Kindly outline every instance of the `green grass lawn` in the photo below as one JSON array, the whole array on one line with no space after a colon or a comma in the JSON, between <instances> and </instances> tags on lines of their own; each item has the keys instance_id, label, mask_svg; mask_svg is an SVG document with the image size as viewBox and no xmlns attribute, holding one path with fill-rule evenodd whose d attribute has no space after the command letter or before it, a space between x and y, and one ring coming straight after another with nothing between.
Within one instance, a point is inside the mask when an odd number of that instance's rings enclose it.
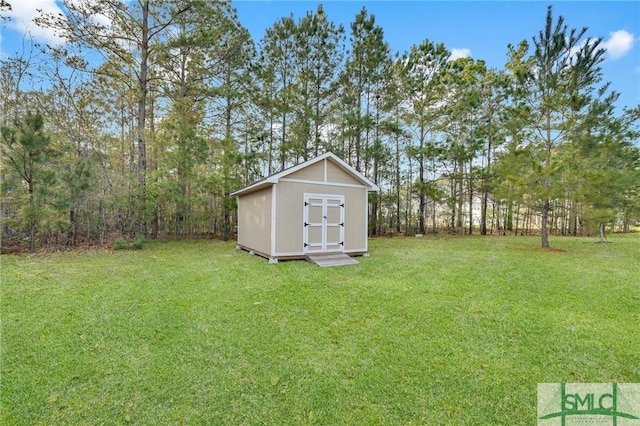
<instances>
[{"instance_id":1,"label":"green grass lawn","mask_svg":"<svg viewBox=\"0 0 640 426\"><path fill-rule=\"evenodd\" d=\"M490 425L536 424L536 384L546 382L640 382L640 234L611 236L612 244L595 244L593 239L553 238L557 251L540 250L538 237L440 237L377 239L370 241L370 257L353 266L323 269L300 260L270 265L263 259L236 250L233 242L193 241L147 244L142 251L97 251L2 257L2 312L0 424L267 424L372 425L379 424Z\"/></svg>"}]
</instances>

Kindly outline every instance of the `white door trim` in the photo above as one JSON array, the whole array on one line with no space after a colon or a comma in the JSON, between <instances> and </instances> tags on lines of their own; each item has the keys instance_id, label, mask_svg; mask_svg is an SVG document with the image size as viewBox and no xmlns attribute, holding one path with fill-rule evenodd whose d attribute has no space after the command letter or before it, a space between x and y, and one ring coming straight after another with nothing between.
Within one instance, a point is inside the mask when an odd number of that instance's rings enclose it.
<instances>
[{"instance_id":1,"label":"white door trim","mask_svg":"<svg viewBox=\"0 0 640 426\"><path fill-rule=\"evenodd\" d=\"M305 254L310 253L339 253L344 252L345 202L345 195L304 193L303 216L303 251ZM313 222L310 220L309 207L321 207L321 222ZM309 241L309 230L312 228L320 228L320 241ZM339 208L339 221L331 221L329 211L329 209ZM335 234L328 231L333 228L338 228L339 241L329 240L329 236Z\"/></svg>"}]
</instances>

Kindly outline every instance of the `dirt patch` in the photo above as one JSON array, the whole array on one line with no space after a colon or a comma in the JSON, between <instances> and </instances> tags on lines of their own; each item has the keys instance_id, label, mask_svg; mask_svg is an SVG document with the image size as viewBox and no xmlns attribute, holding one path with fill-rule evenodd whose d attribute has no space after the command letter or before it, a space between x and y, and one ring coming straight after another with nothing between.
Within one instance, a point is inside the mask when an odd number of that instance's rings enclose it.
<instances>
[{"instance_id":1,"label":"dirt patch","mask_svg":"<svg viewBox=\"0 0 640 426\"><path fill-rule=\"evenodd\" d=\"M549 247L547 248L542 248L540 249L544 251L555 252L566 252L569 250L558 248L553 247Z\"/></svg>"},{"instance_id":2,"label":"dirt patch","mask_svg":"<svg viewBox=\"0 0 640 426\"><path fill-rule=\"evenodd\" d=\"M112 240L107 240L103 245L86 242L78 242L74 248L65 244L48 244L44 247L38 246L36 248L36 253L52 253L64 251L83 251L106 250L111 250L115 242ZM0 254L4 255L7 254L29 254L29 244L20 242L4 242L0 250Z\"/></svg>"},{"instance_id":3,"label":"dirt patch","mask_svg":"<svg viewBox=\"0 0 640 426\"><path fill-rule=\"evenodd\" d=\"M29 245L25 243L11 243L7 244L7 242L3 242L3 244L0 250L0 254L13 254L28 253Z\"/></svg>"},{"instance_id":4,"label":"dirt patch","mask_svg":"<svg viewBox=\"0 0 640 426\"><path fill-rule=\"evenodd\" d=\"M513 247L510 249L514 251L529 252L555 252L560 253L569 252L567 251L569 250L555 247L548 247L546 248L538 246L539 247Z\"/></svg>"}]
</instances>

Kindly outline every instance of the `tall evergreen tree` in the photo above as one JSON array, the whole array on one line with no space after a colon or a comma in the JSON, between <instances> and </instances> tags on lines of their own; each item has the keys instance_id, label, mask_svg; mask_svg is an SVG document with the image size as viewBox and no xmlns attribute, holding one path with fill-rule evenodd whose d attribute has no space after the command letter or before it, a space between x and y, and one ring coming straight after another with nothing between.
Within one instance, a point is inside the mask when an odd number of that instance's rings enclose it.
<instances>
[{"instance_id":1,"label":"tall evergreen tree","mask_svg":"<svg viewBox=\"0 0 640 426\"><path fill-rule=\"evenodd\" d=\"M640 137L638 126L640 122L640 108L627 110L620 116L613 115L611 98L591 103L590 109L595 113L596 121L588 133L584 134L577 146L579 158L579 163L573 172L577 175L578 188L576 190L579 201L587 207L583 218L591 222L597 229L601 244L608 241L604 232L607 226L619 220L628 225L627 216L640 206L640 148L633 143Z\"/></svg>"},{"instance_id":2,"label":"tall evergreen tree","mask_svg":"<svg viewBox=\"0 0 640 426\"><path fill-rule=\"evenodd\" d=\"M297 26L292 15L280 19L271 27L267 29L265 36L262 41L262 48L258 64L259 73L266 79L265 83L269 85L265 95L271 97L262 102L263 106L269 109L268 115L273 117L273 122L270 126L270 140L273 152L277 152L277 164L276 169L281 170L285 168L288 163L291 149L290 132L294 99L296 77L298 73L299 65L296 60L298 47ZM277 137L277 147L273 146Z\"/></svg>"},{"instance_id":3,"label":"tall evergreen tree","mask_svg":"<svg viewBox=\"0 0 640 426\"><path fill-rule=\"evenodd\" d=\"M479 177L481 178L480 235L487 235L487 215L489 200L489 195L493 186L495 175L491 169L494 152L503 146L506 133L504 129L506 86L507 80L505 75L502 71L489 70L481 76L480 87L480 106L481 110L479 118L478 132L479 136L484 142L481 166ZM512 225L507 228L512 232Z\"/></svg>"},{"instance_id":4,"label":"tall evergreen tree","mask_svg":"<svg viewBox=\"0 0 640 426\"><path fill-rule=\"evenodd\" d=\"M11 126L1 126L0 131L4 166L10 168L25 184L28 197L23 216L29 230L29 252L35 254L38 223L44 213L43 194L55 180L55 167L52 167L52 162L58 154L54 148L51 137L46 132L44 126L44 118L39 112L35 113L28 112L22 119L17 121Z\"/></svg>"},{"instance_id":5,"label":"tall evergreen tree","mask_svg":"<svg viewBox=\"0 0 640 426\"><path fill-rule=\"evenodd\" d=\"M342 64L344 54L343 49L344 27L335 25L328 18L323 8L320 4L315 13L310 12L299 21L297 35L298 39L297 60L301 66L296 80L295 101L296 120L295 125L295 144L299 155L306 161L311 156L318 156L326 146L327 141L322 138L327 129L334 105L335 94L337 87L337 72Z\"/></svg>"},{"instance_id":6,"label":"tall evergreen tree","mask_svg":"<svg viewBox=\"0 0 640 426\"><path fill-rule=\"evenodd\" d=\"M198 221L196 215L201 214L210 203L202 197L203 181L197 180L199 167L208 162L225 166L224 155L217 155L218 151L230 151L234 149L232 142L228 148L225 141L233 141L230 132L231 113L237 96L234 96L234 75L238 66L246 66L250 58L245 58L243 63L237 59L246 54L247 32L239 26L234 12L227 3L215 2L190 2L183 7L185 12L176 17L171 26L167 28L167 37L163 44L157 46L154 58L157 65L156 78L161 88L161 100L167 104L166 114L161 125L165 148L162 158L168 161L160 171L171 183L168 188L175 205L173 217L173 230L174 234L191 233ZM225 130L214 137L215 141L209 145L206 138L205 119L208 109L213 111L213 118L218 122L225 122Z\"/></svg>"},{"instance_id":7,"label":"tall evergreen tree","mask_svg":"<svg viewBox=\"0 0 640 426\"><path fill-rule=\"evenodd\" d=\"M443 78L447 69L447 63L450 53L443 44L435 44L427 39L417 46L412 46L410 52L403 57L402 61L404 65L403 79L408 107L404 117L417 140L415 152L418 165L418 178L417 187L419 200L418 209L418 232L422 234L426 233L425 214L430 184L427 179L426 174L427 163L435 153L433 136L442 118L444 95L444 89Z\"/></svg>"},{"instance_id":8,"label":"tall evergreen tree","mask_svg":"<svg viewBox=\"0 0 640 426\"><path fill-rule=\"evenodd\" d=\"M556 147L565 142L570 135L575 124L575 116L582 112L575 110L576 95L589 90L602 79L602 73L599 65L603 59L604 51L601 47L601 39L584 38L588 28L568 30L561 15L554 23L551 5L547 12L545 28L533 39L534 50L531 56L531 67L520 75L527 86L526 101L530 108L531 120L529 124L534 129L536 151L541 164L536 173L539 185L538 197L541 203L541 247L549 247L549 222L552 205L551 201L559 189L554 184L555 176L560 166L553 154Z\"/></svg>"},{"instance_id":9,"label":"tall evergreen tree","mask_svg":"<svg viewBox=\"0 0 640 426\"><path fill-rule=\"evenodd\" d=\"M452 232L463 228L464 206L467 202L469 225L468 232L472 233L472 215L474 188L473 180L474 176L473 163L483 144L481 131L482 113L482 92L481 81L487 69L483 60L475 61L471 58L459 58L450 63L445 80L447 95L445 101L445 107L447 115L442 124L442 129L445 140L445 145L443 149L444 159L447 165L447 175L450 185L449 207L451 212L450 221L450 228Z\"/></svg>"},{"instance_id":10,"label":"tall evergreen tree","mask_svg":"<svg viewBox=\"0 0 640 426\"><path fill-rule=\"evenodd\" d=\"M357 15L351 25L350 43L351 47L341 78L342 100L344 109L343 113L345 118L343 133L348 140L347 147L345 152L347 159L357 170L367 174L369 164L367 150L377 130L376 122L376 116L379 103L380 92L390 61L388 44L384 40L383 29L375 23L375 15L369 15L364 7Z\"/></svg>"},{"instance_id":11,"label":"tall evergreen tree","mask_svg":"<svg viewBox=\"0 0 640 426\"><path fill-rule=\"evenodd\" d=\"M149 71L153 66L152 58L156 44L166 35L166 31L178 16L190 8L190 3L181 2L156 4L146 0L133 3L128 3L118 0L95 0L80 2L64 0L65 15L45 14L38 19L37 23L58 30L60 35L68 41L68 65L78 68L91 69L92 65L83 58L82 51L88 49L102 56L105 62L110 62L112 66L101 70L108 70L112 78L119 79L135 88L137 96L136 108L137 180L137 233L146 237L147 229L147 144L146 138L148 105L147 100L150 84ZM131 71L135 81L131 81Z\"/></svg>"}]
</instances>

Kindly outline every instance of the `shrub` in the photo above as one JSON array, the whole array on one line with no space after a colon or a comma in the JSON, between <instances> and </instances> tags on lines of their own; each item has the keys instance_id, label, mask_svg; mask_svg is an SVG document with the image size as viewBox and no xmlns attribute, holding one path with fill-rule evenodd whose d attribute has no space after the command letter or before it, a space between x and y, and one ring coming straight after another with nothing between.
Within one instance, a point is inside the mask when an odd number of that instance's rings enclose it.
<instances>
[{"instance_id":1,"label":"shrub","mask_svg":"<svg viewBox=\"0 0 640 426\"><path fill-rule=\"evenodd\" d=\"M143 245L143 240L139 238L132 242L128 242L124 240L117 240L114 245L113 249L116 250L138 250L142 249Z\"/></svg>"}]
</instances>

